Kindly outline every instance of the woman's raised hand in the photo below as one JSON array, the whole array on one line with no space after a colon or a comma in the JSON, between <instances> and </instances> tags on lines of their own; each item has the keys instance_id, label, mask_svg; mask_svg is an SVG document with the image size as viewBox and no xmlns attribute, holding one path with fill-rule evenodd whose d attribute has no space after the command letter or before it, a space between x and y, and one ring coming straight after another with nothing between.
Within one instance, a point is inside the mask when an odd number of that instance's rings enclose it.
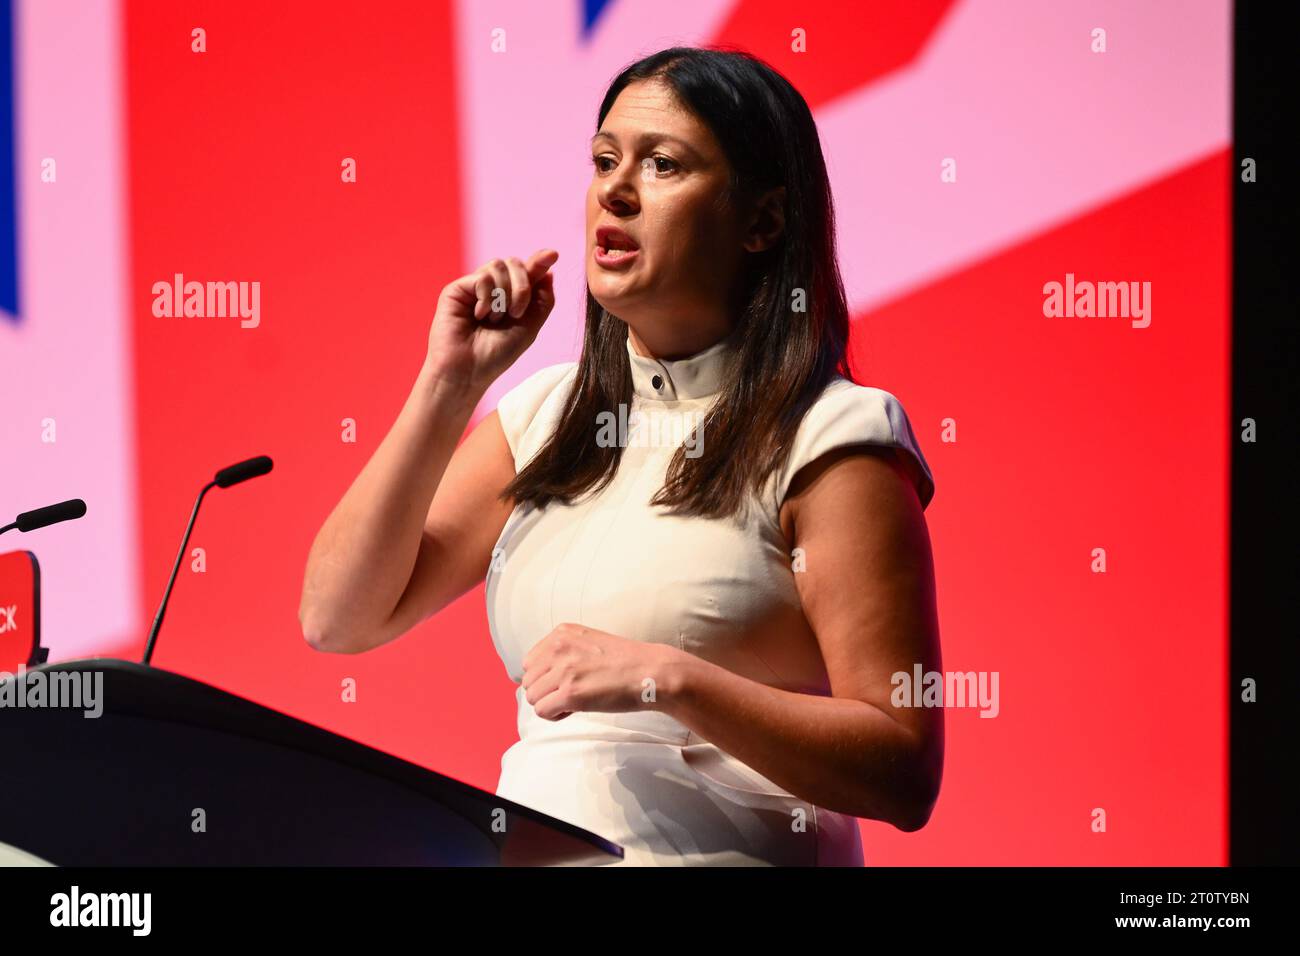
<instances>
[{"instance_id":1,"label":"woman's raised hand","mask_svg":"<svg viewBox=\"0 0 1300 956\"><path fill-rule=\"evenodd\" d=\"M474 393L482 392L531 345L554 306L553 276L549 270L560 254L554 249L540 249L524 262L515 257L491 260L473 272L456 279L442 289L430 331L426 368L439 380Z\"/></svg>"}]
</instances>

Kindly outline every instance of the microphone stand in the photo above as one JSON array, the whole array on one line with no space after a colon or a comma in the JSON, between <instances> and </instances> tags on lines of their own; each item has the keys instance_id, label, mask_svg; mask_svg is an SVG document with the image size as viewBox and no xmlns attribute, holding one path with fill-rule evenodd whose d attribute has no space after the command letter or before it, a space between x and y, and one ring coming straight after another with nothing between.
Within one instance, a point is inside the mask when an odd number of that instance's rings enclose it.
<instances>
[{"instance_id":1,"label":"microphone stand","mask_svg":"<svg viewBox=\"0 0 1300 956\"><path fill-rule=\"evenodd\" d=\"M181 563L202 501L207 492L218 484L211 480L200 492L196 500L175 562L166 588L151 629L142 661L146 666L150 663L157 636L161 626L167 605Z\"/></svg>"}]
</instances>

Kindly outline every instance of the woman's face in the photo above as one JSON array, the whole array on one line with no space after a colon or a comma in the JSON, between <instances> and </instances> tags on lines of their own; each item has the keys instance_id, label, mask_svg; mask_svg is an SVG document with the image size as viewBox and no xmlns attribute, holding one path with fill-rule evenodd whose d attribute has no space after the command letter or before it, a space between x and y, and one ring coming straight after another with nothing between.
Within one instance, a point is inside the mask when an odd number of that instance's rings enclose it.
<instances>
[{"instance_id":1,"label":"woman's face","mask_svg":"<svg viewBox=\"0 0 1300 956\"><path fill-rule=\"evenodd\" d=\"M724 196L731 167L710 129L680 105L662 80L630 83L618 96L591 144L593 173L586 204L586 276L589 289L601 306L633 327L644 342L657 343L657 352L682 346L687 352L702 348L726 332L732 318L726 314L729 292L745 251L741 223ZM603 249L626 244L625 240L607 238L601 231L610 227L622 231L636 247L634 252L608 255Z\"/></svg>"}]
</instances>

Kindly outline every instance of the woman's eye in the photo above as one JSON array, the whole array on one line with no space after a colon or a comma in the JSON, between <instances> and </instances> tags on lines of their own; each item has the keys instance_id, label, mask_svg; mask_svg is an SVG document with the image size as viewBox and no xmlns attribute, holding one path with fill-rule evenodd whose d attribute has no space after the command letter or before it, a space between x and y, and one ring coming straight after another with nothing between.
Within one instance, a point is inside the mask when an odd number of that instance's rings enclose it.
<instances>
[{"instance_id":1,"label":"woman's eye","mask_svg":"<svg viewBox=\"0 0 1300 956\"><path fill-rule=\"evenodd\" d=\"M656 156L648 158L654 163L654 169L657 174L664 174L673 172L678 169L678 165L674 160L661 156ZM591 161L596 170L602 173L609 172L617 165L610 156L605 155L592 156Z\"/></svg>"}]
</instances>

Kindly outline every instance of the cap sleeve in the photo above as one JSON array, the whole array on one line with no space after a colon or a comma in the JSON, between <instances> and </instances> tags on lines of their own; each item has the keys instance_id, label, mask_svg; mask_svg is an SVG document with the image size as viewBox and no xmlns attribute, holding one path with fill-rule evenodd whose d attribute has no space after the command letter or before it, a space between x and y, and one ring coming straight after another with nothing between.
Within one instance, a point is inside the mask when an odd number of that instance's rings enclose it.
<instances>
[{"instance_id":1,"label":"cap sleeve","mask_svg":"<svg viewBox=\"0 0 1300 956\"><path fill-rule=\"evenodd\" d=\"M527 452L530 444L540 447L540 443L532 440L536 431L533 427L543 407L556 404L547 400L558 394L560 385L577 366L577 362L567 362L541 368L531 374L501 396L496 408L502 428L518 469L521 465L521 456Z\"/></svg>"},{"instance_id":2,"label":"cap sleeve","mask_svg":"<svg viewBox=\"0 0 1300 956\"><path fill-rule=\"evenodd\" d=\"M778 507L783 503L791 482L800 469L831 450L846 446L865 444L892 448L898 452L914 484L923 510L928 506L935 493L933 476L916 439L908 417L900 401L892 394L881 389L865 386L840 378L828 385L816 404L809 409L800 425L785 464L776 475L776 502Z\"/></svg>"}]
</instances>

